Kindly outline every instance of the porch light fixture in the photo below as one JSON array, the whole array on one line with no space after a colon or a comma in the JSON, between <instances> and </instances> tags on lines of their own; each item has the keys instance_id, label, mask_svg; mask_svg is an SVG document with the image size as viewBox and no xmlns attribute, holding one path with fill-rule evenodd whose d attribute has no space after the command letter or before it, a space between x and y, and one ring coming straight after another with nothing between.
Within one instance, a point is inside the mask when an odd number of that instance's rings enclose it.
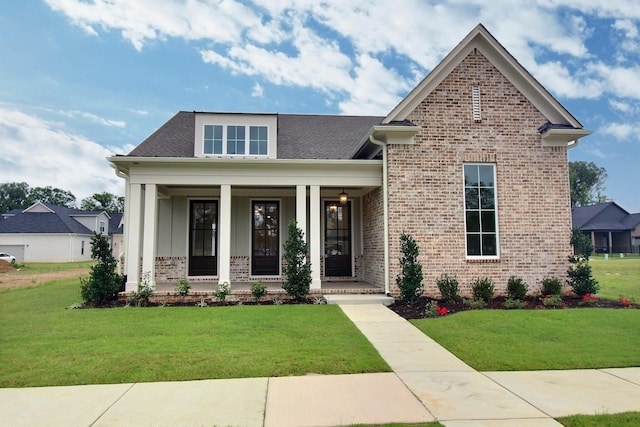
<instances>
[{"instance_id":1,"label":"porch light fixture","mask_svg":"<svg viewBox=\"0 0 640 427\"><path fill-rule=\"evenodd\" d=\"M340 204L344 205L347 203L348 197L348 193L344 192L344 187L342 191L339 195L339 198Z\"/></svg>"}]
</instances>

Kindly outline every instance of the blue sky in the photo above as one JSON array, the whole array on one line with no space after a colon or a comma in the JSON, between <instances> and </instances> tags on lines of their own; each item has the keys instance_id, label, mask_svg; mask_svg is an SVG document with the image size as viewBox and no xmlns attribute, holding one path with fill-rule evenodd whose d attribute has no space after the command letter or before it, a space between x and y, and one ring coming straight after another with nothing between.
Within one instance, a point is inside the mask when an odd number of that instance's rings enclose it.
<instances>
[{"instance_id":1,"label":"blue sky","mask_svg":"<svg viewBox=\"0 0 640 427\"><path fill-rule=\"evenodd\" d=\"M368 0L107 0L25 0L0 2L0 182L27 181L32 187L49 185L72 191L79 200L101 190L122 194L125 187L104 159L107 155L127 153L179 110L247 112L386 115L480 21L585 127L595 132L568 153L570 160L592 161L608 170L605 194L630 212L640 212L640 132L640 8L635 0L495 0L453 0L446 3L422 0L395 0L393 9Z\"/></svg>"}]
</instances>

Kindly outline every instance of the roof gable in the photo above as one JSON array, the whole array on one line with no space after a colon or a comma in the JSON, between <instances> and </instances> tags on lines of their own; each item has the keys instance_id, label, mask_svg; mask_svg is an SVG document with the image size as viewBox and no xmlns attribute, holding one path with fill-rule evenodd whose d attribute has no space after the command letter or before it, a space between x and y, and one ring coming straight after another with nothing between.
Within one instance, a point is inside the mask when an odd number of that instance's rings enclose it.
<instances>
[{"instance_id":1,"label":"roof gable","mask_svg":"<svg viewBox=\"0 0 640 427\"><path fill-rule=\"evenodd\" d=\"M90 212L47 203L38 202L21 212L6 218L0 222L0 233L12 233L81 234L90 235L93 231L74 219L73 216L80 215L97 216L102 214L102 212Z\"/></svg>"},{"instance_id":2,"label":"roof gable","mask_svg":"<svg viewBox=\"0 0 640 427\"><path fill-rule=\"evenodd\" d=\"M621 231L633 229L636 226L631 224L634 215L630 215L629 213L614 202L599 204L581 207L576 207L572 209L572 219L573 227L577 227L584 231Z\"/></svg>"},{"instance_id":3,"label":"roof gable","mask_svg":"<svg viewBox=\"0 0 640 427\"><path fill-rule=\"evenodd\" d=\"M479 24L400 102L384 119L383 123L405 120L409 115L467 56L472 50L476 49L490 61L552 124L568 125L572 128L582 128L582 124L561 105L483 26Z\"/></svg>"}]
</instances>

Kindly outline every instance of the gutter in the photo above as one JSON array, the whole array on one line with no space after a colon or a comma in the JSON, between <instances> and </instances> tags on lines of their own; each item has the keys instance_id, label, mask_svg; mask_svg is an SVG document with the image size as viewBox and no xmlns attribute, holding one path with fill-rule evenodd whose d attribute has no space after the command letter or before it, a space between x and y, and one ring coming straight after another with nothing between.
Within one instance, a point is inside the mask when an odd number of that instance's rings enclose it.
<instances>
[{"instance_id":1,"label":"gutter","mask_svg":"<svg viewBox=\"0 0 640 427\"><path fill-rule=\"evenodd\" d=\"M387 154L387 146L385 142L377 139L373 136L373 131L369 136L369 140L374 144L382 147L383 157L383 215L384 249L384 267L385 275L384 280L385 292L386 296L390 294L390 289L389 276L390 272L389 268L390 264L389 255L389 220L388 197L388 177Z\"/></svg>"}]
</instances>

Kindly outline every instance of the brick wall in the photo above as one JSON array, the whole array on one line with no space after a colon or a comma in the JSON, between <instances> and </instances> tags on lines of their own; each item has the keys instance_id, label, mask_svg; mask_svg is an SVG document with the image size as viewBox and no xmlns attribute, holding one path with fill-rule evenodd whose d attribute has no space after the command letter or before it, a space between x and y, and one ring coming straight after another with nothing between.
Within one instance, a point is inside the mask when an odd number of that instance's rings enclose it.
<instances>
[{"instance_id":1,"label":"brick wall","mask_svg":"<svg viewBox=\"0 0 640 427\"><path fill-rule=\"evenodd\" d=\"M384 286L384 235L383 188L377 188L363 196L363 247L364 249L362 267L362 279L370 283L382 287Z\"/></svg>"},{"instance_id":2,"label":"brick wall","mask_svg":"<svg viewBox=\"0 0 640 427\"><path fill-rule=\"evenodd\" d=\"M495 281L497 292L504 293L509 275L522 276L532 289L537 287L544 276L556 276L565 281L571 222L566 148L543 148L537 128L548 121L480 52L473 51L407 118L423 128L415 138L415 145L392 145L388 146L390 241L390 279L393 293L398 294L394 279L398 273L399 237L403 231L411 234L420 246L426 295L438 296L435 279L444 273L456 275L464 291L476 277L489 277ZM500 260L484 261L467 260L465 251L463 162L487 162L496 164L498 219ZM365 197L365 246L367 254L367 277L378 277L373 268L381 263L378 247L378 237L371 227L381 227L376 221L375 197L382 197L374 192ZM471 91L474 84L480 85L482 121L474 121Z\"/></svg>"}]
</instances>

